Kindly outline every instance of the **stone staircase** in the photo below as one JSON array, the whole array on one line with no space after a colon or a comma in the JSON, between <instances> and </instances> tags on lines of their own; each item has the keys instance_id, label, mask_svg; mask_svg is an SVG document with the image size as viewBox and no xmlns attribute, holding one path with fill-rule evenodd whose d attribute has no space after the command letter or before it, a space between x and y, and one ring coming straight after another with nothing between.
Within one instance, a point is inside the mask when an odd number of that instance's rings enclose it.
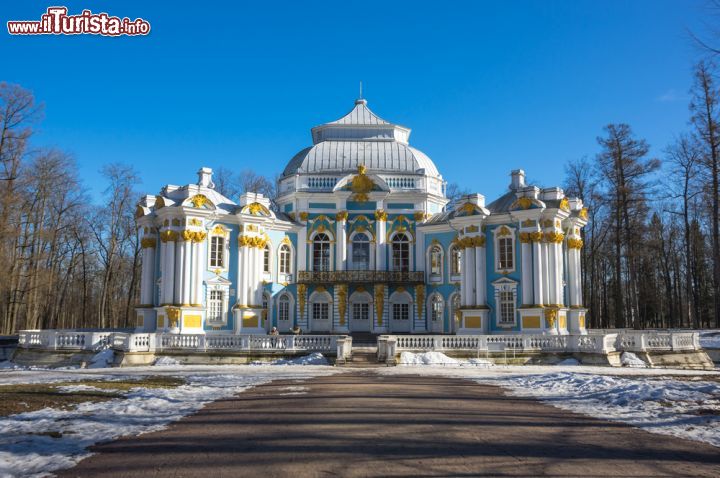
<instances>
[{"instance_id":1,"label":"stone staircase","mask_svg":"<svg viewBox=\"0 0 720 478\"><path fill-rule=\"evenodd\" d=\"M387 366L383 363L378 363L377 358L377 336L369 333L351 333L353 341L352 346L352 359L345 363L343 367L358 368L381 367Z\"/></svg>"}]
</instances>

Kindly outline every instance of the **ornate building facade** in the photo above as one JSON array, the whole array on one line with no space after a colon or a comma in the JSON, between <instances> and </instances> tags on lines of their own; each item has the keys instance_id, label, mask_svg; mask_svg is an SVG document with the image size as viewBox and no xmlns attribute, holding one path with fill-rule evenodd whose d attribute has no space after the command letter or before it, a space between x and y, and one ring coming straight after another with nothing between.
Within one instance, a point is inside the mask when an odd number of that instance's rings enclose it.
<instances>
[{"instance_id":1,"label":"ornate building facade","mask_svg":"<svg viewBox=\"0 0 720 478\"><path fill-rule=\"evenodd\" d=\"M311 129L313 145L293 156L279 180L275 205L260 194L244 193L237 203L215 191L210 168L201 168L197 184L165 186L158 195L144 196L136 213L143 251L140 303L136 310L140 330L185 333L258 334L276 326L282 332L297 326L312 333L336 333L549 334L586 333L581 290L580 233L588 217L580 199L565 197L561 188L540 188L526 184L523 170L512 171L508 192L488 205L481 194L467 195L450 204L445 195L445 181L429 157L409 144L410 129L385 121L373 113L362 98L346 116Z\"/></svg>"}]
</instances>

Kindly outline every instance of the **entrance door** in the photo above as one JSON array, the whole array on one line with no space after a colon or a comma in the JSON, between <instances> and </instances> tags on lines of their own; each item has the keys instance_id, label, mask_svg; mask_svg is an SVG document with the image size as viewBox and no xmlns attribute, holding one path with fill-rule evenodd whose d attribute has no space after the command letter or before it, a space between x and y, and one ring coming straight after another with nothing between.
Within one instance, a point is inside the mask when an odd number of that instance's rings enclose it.
<instances>
[{"instance_id":1,"label":"entrance door","mask_svg":"<svg viewBox=\"0 0 720 478\"><path fill-rule=\"evenodd\" d=\"M352 302L350 310L351 315L350 324L350 328L351 332L371 332L372 316L372 304L368 302Z\"/></svg>"},{"instance_id":2,"label":"entrance door","mask_svg":"<svg viewBox=\"0 0 720 478\"><path fill-rule=\"evenodd\" d=\"M311 304L311 321L310 326L311 332L331 332L331 321L330 308L331 304L327 302L315 302Z\"/></svg>"},{"instance_id":3,"label":"entrance door","mask_svg":"<svg viewBox=\"0 0 720 478\"><path fill-rule=\"evenodd\" d=\"M411 303L391 303L391 332L410 332L411 328L411 322L410 311Z\"/></svg>"}]
</instances>

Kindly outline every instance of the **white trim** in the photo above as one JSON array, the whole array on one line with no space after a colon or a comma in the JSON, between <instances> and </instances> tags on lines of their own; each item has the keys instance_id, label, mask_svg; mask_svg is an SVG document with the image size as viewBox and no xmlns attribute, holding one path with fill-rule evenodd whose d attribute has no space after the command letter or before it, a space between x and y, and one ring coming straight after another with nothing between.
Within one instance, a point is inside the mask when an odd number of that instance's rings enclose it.
<instances>
[{"instance_id":1,"label":"white trim","mask_svg":"<svg viewBox=\"0 0 720 478\"><path fill-rule=\"evenodd\" d=\"M310 248L310 263L311 269L309 270L315 271L314 251L314 247L316 242L315 237L320 234L324 234L328 237L329 251L329 265L327 271L335 271L335 253L334 245L336 244L330 233L329 235L327 230L322 232L317 231L313 232L309 242Z\"/></svg>"},{"instance_id":2,"label":"white trim","mask_svg":"<svg viewBox=\"0 0 720 478\"><path fill-rule=\"evenodd\" d=\"M275 269L276 271L277 282L282 283L288 283L292 282L293 272L294 274L294 269L295 249L290 241L286 242L280 242L277 247L275 251L275 255L277 256L276 265ZM281 249L285 246L287 246L289 250L289 270L285 273L281 272L280 267L282 262L280 256Z\"/></svg>"},{"instance_id":3,"label":"white trim","mask_svg":"<svg viewBox=\"0 0 720 478\"><path fill-rule=\"evenodd\" d=\"M214 224L207 234L206 269L209 271L219 270L225 272L228 270L229 259L230 255L230 231L224 224ZM219 267L211 265L212 245L212 238L221 236L224 240L223 249L222 265ZM220 227L224 232L220 234L214 232L216 227Z\"/></svg>"},{"instance_id":4,"label":"white trim","mask_svg":"<svg viewBox=\"0 0 720 478\"><path fill-rule=\"evenodd\" d=\"M414 253L413 246L414 242L412 234L407 231L403 232L399 231L395 231L390 235L389 240L389 256L388 258L390 263L388 269L388 270L392 271L396 271L393 255L393 250L394 240L397 235L402 234L407 238L408 250L408 263L409 261L408 271L414 271Z\"/></svg>"},{"instance_id":5,"label":"white trim","mask_svg":"<svg viewBox=\"0 0 720 478\"><path fill-rule=\"evenodd\" d=\"M432 243L426 248L425 258L426 264L426 283L443 283L444 281L445 249L440 242ZM439 248L440 254L440 265L439 269L440 271L439 275L432 273L432 251L435 247Z\"/></svg>"},{"instance_id":6,"label":"white trim","mask_svg":"<svg viewBox=\"0 0 720 478\"><path fill-rule=\"evenodd\" d=\"M517 267L516 234L516 229L507 225L502 225L493 229L493 239L494 243L493 254L494 269L496 273L503 274L508 274L516 271ZM511 246L512 268L500 268L500 250L499 245L500 239L511 239ZM510 235L505 235L501 236L497 233L504 228L506 228L510 231Z\"/></svg>"},{"instance_id":7,"label":"white trim","mask_svg":"<svg viewBox=\"0 0 720 478\"><path fill-rule=\"evenodd\" d=\"M515 281L508 278L502 278L493 282L494 292L495 314L495 322L497 327L513 327L517 325L518 309L518 301L517 292L518 282ZM513 296L513 322L501 322L501 312L500 293L502 292L512 292Z\"/></svg>"}]
</instances>

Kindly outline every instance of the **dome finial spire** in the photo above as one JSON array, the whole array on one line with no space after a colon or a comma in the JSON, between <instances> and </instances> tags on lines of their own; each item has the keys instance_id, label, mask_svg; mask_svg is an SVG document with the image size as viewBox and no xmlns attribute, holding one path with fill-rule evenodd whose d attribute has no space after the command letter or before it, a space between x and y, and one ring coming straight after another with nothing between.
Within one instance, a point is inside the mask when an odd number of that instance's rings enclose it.
<instances>
[{"instance_id":1,"label":"dome finial spire","mask_svg":"<svg viewBox=\"0 0 720 478\"><path fill-rule=\"evenodd\" d=\"M362 104L366 106L367 102L364 98L363 100L362 85L362 81L360 81L359 84L359 97L355 102L356 105Z\"/></svg>"}]
</instances>

